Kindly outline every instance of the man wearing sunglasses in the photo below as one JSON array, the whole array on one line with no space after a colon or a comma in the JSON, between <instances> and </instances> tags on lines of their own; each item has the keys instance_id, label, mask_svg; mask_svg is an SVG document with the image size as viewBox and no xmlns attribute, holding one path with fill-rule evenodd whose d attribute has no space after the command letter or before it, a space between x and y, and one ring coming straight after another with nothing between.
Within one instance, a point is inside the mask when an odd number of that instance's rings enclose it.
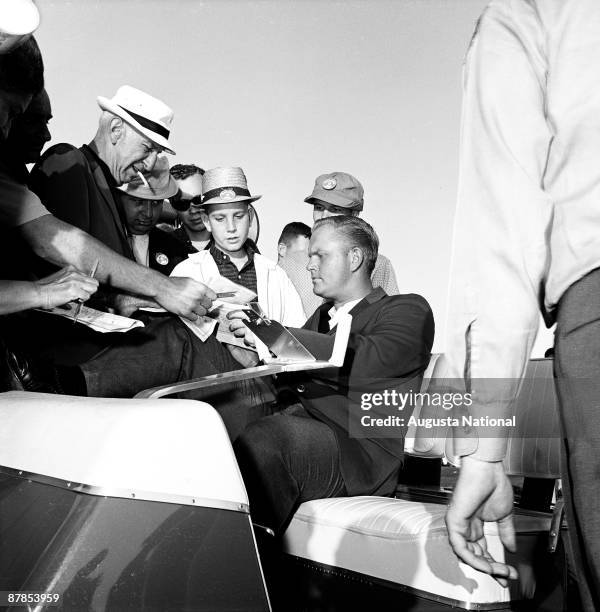
<instances>
[{"instance_id":1,"label":"man wearing sunglasses","mask_svg":"<svg viewBox=\"0 0 600 612\"><path fill-rule=\"evenodd\" d=\"M170 169L171 175L177 184L179 192L170 202L177 212L181 226L172 234L186 246L190 254L204 249L210 240L210 234L203 223L201 214L202 178L204 174L204 169L192 164L177 164Z\"/></svg>"}]
</instances>

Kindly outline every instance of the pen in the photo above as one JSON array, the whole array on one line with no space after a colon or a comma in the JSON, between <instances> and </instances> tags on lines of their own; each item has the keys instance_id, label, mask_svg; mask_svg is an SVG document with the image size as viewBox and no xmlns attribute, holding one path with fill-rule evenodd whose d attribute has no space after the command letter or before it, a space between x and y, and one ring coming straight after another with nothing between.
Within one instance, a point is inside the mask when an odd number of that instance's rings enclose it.
<instances>
[{"instance_id":1,"label":"pen","mask_svg":"<svg viewBox=\"0 0 600 612\"><path fill-rule=\"evenodd\" d=\"M79 299L78 300L77 299L78 303L75 313L74 318L74 323L77 323L84 301L85 300ZM90 274L90 278L94 279L99 264L99 260L96 260L95 264L94 265Z\"/></svg>"},{"instance_id":2,"label":"pen","mask_svg":"<svg viewBox=\"0 0 600 612\"><path fill-rule=\"evenodd\" d=\"M229 292L225 292L217 293L216 295L218 300L219 299L229 297L233 297L237 294L236 293L235 291L231 291Z\"/></svg>"}]
</instances>

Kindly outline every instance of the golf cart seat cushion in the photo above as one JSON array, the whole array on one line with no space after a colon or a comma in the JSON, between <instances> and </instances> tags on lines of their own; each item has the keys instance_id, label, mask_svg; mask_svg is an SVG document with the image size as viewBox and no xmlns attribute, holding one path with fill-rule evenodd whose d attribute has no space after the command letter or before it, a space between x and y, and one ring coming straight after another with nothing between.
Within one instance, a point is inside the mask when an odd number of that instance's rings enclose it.
<instances>
[{"instance_id":1,"label":"golf cart seat cushion","mask_svg":"<svg viewBox=\"0 0 600 612\"><path fill-rule=\"evenodd\" d=\"M446 505L370 496L313 500L300 505L285 535L285 547L288 554L317 563L353 571L413 590L430 593L436 598L468 607L478 604L496 603L531 598L535 589L530 557L534 546L538 546L548 532L550 520L546 515L515 515L519 553L509 561L517 565L521 576L519 581L511 584L511 591L502 587L488 575L478 572L458 561L449 546L444 519ZM504 559L504 552L498 536L496 524L486 524L489 551L495 559Z\"/></svg>"}]
</instances>

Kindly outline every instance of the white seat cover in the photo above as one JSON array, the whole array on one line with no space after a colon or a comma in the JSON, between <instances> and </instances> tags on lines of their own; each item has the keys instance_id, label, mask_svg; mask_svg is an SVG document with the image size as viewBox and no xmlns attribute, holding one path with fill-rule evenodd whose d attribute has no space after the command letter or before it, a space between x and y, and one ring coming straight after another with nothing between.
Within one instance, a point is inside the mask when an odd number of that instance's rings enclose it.
<instances>
[{"instance_id":1,"label":"white seat cover","mask_svg":"<svg viewBox=\"0 0 600 612\"><path fill-rule=\"evenodd\" d=\"M519 515L515 517L519 551L517 560L511 559L511 563L516 563L521 576L519 582L511 582L511 590L502 587L489 576L479 572L458 561L449 545L444 520L446 505L377 497L350 497L309 501L299 507L285 535L286 552L299 557L364 574L414 589L431 593L438 597L467 605L502 602L532 598L535 586L527 554L540 531L549 529L549 519L545 517ZM494 523L486 525L488 548L494 558L504 560L504 551L497 535L497 527Z\"/></svg>"},{"instance_id":2,"label":"white seat cover","mask_svg":"<svg viewBox=\"0 0 600 612\"><path fill-rule=\"evenodd\" d=\"M99 488L106 491L106 495L133 497L140 499L170 499L182 503L237 508L246 507L248 499L226 430L220 417L210 405L192 400L168 399L120 399L79 397L14 391L0 394L0 466Z\"/></svg>"}]
</instances>

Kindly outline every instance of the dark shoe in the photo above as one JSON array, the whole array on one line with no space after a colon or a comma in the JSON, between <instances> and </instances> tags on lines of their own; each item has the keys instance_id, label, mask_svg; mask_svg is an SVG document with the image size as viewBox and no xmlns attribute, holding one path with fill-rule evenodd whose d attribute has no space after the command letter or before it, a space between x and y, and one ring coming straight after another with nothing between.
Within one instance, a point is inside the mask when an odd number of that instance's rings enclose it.
<instances>
[{"instance_id":1,"label":"dark shoe","mask_svg":"<svg viewBox=\"0 0 600 612\"><path fill-rule=\"evenodd\" d=\"M60 393L53 366L47 364L37 363L32 358L21 355L7 348L5 349L5 360L8 372L7 382L9 389L33 392L50 393Z\"/></svg>"}]
</instances>

